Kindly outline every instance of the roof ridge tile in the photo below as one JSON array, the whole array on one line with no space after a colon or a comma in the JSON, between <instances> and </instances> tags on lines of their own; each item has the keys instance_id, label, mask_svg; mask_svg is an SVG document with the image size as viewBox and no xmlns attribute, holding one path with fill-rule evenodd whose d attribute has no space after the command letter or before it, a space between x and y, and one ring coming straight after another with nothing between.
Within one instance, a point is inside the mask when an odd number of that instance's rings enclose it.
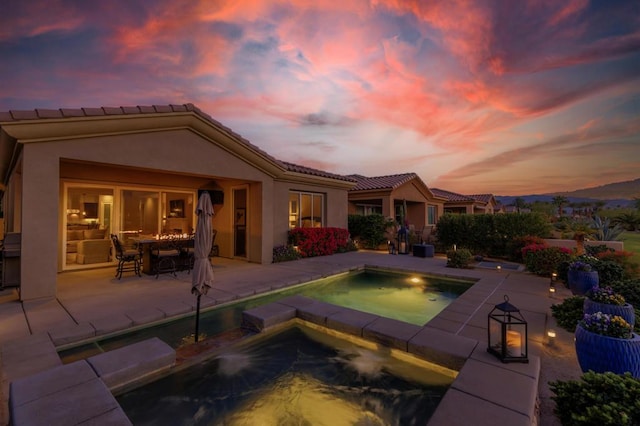
<instances>
[{"instance_id":1,"label":"roof ridge tile","mask_svg":"<svg viewBox=\"0 0 640 426\"><path fill-rule=\"evenodd\" d=\"M61 118L63 117L62 112L58 109L37 109L35 110L39 118Z\"/></svg>"},{"instance_id":2,"label":"roof ridge tile","mask_svg":"<svg viewBox=\"0 0 640 426\"><path fill-rule=\"evenodd\" d=\"M101 108L90 108L85 107L81 109L83 111L85 116L104 116L105 114L104 110Z\"/></svg>"},{"instance_id":3,"label":"roof ridge tile","mask_svg":"<svg viewBox=\"0 0 640 426\"><path fill-rule=\"evenodd\" d=\"M123 110L122 107L102 107L103 112L104 110L105 115L121 115L123 114Z\"/></svg>"}]
</instances>

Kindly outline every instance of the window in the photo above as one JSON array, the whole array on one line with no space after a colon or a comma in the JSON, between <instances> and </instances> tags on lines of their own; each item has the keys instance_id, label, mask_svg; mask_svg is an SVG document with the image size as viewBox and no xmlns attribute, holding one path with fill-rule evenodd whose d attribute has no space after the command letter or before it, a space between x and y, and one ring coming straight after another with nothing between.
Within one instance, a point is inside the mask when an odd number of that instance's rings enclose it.
<instances>
[{"instance_id":1,"label":"window","mask_svg":"<svg viewBox=\"0 0 640 426\"><path fill-rule=\"evenodd\" d=\"M356 214L364 216L366 216L374 214L382 214L382 207L377 205L369 205L364 204L360 205L356 205Z\"/></svg>"},{"instance_id":2,"label":"window","mask_svg":"<svg viewBox=\"0 0 640 426\"><path fill-rule=\"evenodd\" d=\"M437 216L437 207L435 206L428 205L427 208L427 223L431 225L436 224Z\"/></svg>"},{"instance_id":3,"label":"window","mask_svg":"<svg viewBox=\"0 0 640 426\"><path fill-rule=\"evenodd\" d=\"M324 194L300 192L290 192L289 199L289 228L300 227L322 227L324 223Z\"/></svg>"}]
</instances>

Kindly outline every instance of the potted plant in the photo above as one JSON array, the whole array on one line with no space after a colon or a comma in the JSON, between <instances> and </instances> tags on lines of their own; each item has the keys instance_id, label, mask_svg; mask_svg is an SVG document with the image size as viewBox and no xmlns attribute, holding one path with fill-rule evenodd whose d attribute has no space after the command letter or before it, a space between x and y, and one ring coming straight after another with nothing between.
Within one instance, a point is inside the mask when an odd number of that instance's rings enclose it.
<instances>
[{"instance_id":1,"label":"potted plant","mask_svg":"<svg viewBox=\"0 0 640 426\"><path fill-rule=\"evenodd\" d=\"M598 312L620 316L634 328L635 323L635 314L633 305L626 303L625 299L621 294L615 293L611 287L594 287L588 292L584 302L583 310L585 314L592 314Z\"/></svg>"},{"instance_id":2,"label":"potted plant","mask_svg":"<svg viewBox=\"0 0 640 426\"><path fill-rule=\"evenodd\" d=\"M577 358L583 372L592 371L602 373L609 371L619 374L629 372L636 378L640 378L640 336L632 331L632 326L621 317L599 312L591 314L585 314L583 319L577 325L575 335L575 345Z\"/></svg>"},{"instance_id":3,"label":"potted plant","mask_svg":"<svg viewBox=\"0 0 640 426\"><path fill-rule=\"evenodd\" d=\"M597 287L599 283L599 279L598 272L593 270L591 264L581 260L576 260L570 263L568 271L568 282L569 288L574 295L584 295L594 287Z\"/></svg>"}]
</instances>

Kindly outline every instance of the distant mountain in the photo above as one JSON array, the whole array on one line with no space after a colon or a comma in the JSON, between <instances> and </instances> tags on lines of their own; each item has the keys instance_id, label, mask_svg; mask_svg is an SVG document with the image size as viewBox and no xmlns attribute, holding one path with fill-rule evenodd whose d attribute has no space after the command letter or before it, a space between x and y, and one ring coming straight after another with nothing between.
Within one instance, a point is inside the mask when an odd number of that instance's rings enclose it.
<instances>
[{"instance_id":1,"label":"distant mountain","mask_svg":"<svg viewBox=\"0 0 640 426\"><path fill-rule=\"evenodd\" d=\"M630 207L633 203L633 199L640 196L640 178L635 180L613 183L591 188L586 188L568 192L562 192L541 194L521 195L519 197L524 199L526 203L532 203L536 201L544 201L551 202L555 196L563 196L567 198L569 202L585 202L606 201L606 207L610 208L623 207ZM511 205L518 196L502 196L496 195L497 201L504 205Z\"/></svg>"},{"instance_id":2,"label":"distant mountain","mask_svg":"<svg viewBox=\"0 0 640 426\"><path fill-rule=\"evenodd\" d=\"M640 197L640 178L634 180L607 184L601 186L576 190L569 192L562 192L545 195L555 196L560 195L567 197L578 197L603 200L624 199L632 200L635 197Z\"/></svg>"}]
</instances>

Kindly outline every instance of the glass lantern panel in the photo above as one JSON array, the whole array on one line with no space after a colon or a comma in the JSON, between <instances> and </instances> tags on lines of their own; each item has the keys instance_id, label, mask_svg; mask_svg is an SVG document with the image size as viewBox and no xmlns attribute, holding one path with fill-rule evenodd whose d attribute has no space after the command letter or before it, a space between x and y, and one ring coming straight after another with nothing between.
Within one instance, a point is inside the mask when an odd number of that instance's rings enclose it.
<instances>
[{"instance_id":1,"label":"glass lantern panel","mask_svg":"<svg viewBox=\"0 0 640 426\"><path fill-rule=\"evenodd\" d=\"M507 326L506 336L507 346L507 356L514 357L522 357L526 355L526 329L524 324L512 324Z\"/></svg>"},{"instance_id":2,"label":"glass lantern panel","mask_svg":"<svg viewBox=\"0 0 640 426\"><path fill-rule=\"evenodd\" d=\"M496 321L492 320L489 321L489 325L490 347L496 351L501 352L502 340L502 331L501 333L502 328L500 323Z\"/></svg>"}]
</instances>

